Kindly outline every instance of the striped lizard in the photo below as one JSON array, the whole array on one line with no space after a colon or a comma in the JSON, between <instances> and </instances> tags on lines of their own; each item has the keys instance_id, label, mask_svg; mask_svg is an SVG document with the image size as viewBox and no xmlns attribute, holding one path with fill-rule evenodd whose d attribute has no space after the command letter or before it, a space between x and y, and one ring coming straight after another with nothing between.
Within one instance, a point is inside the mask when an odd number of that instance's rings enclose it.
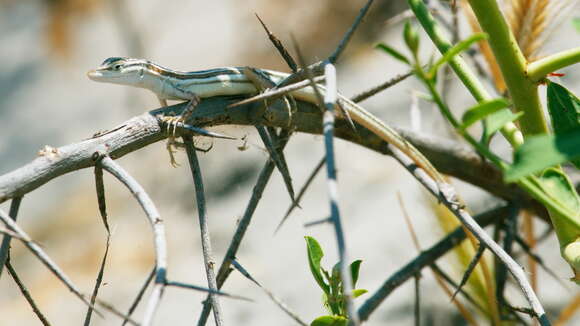
<instances>
[{"instance_id":1,"label":"striped lizard","mask_svg":"<svg viewBox=\"0 0 580 326\"><path fill-rule=\"evenodd\" d=\"M215 96L230 95L258 94L258 89L250 79L244 73L245 68L231 67L221 68L192 72L180 72L163 67L148 60L118 57L107 58L98 68L88 71L87 76L94 81L126 85L148 89L157 95L160 102L163 106L167 106L167 100L187 100L192 109L201 99ZM423 169L431 178L440 183L446 183L444 178L418 150L395 131L369 112L340 94L338 99L343 109L347 110L352 120L369 130L383 140L391 144L411 158L417 166ZM313 88L309 86L289 93L297 100L317 104L317 100ZM286 78L288 74L271 70L259 69L252 69L264 75L276 84ZM324 93L324 86L319 86L320 91Z\"/></svg>"}]
</instances>

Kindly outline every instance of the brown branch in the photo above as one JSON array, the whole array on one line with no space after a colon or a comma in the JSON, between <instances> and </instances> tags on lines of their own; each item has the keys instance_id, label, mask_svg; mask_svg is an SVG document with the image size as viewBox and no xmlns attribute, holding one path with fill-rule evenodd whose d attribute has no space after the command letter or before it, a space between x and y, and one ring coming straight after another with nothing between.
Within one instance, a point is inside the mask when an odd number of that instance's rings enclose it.
<instances>
[{"instance_id":1,"label":"brown branch","mask_svg":"<svg viewBox=\"0 0 580 326\"><path fill-rule=\"evenodd\" d=\"M110 131L79 142L44 151L33 161L0 177L0 203L15 197L23 196L53 179L67 173L95 165L94 152L106 153L111 157L116 159L167 137L154 115L162 113L179 112L185 108L184 103L148 112L130 119ZM399 133L406 138L424 154L440 172L453 176L481 188L498 197L508 200L518 200L523 207L532 208L539 216L548 217L543 207L515 185L504 185L500 171L488 162L483 161L477 153L461 143L397 128ZM297 110L290 118L286 107L275 102L262 117L255 114L261 110L261 104L250 104L228 109L228 105L239 101L241 97L216 97L205 99L200 103L190 118L189 123L198 126L231 125L249 125L262 124L273 127L292 128L297 131L314 134L322 134L322 116L320 110L310 103L297 101ZM387 143L358 124L355 133L346 120L336 119L335 136L387 155L391 154Z\"/></svg>"}]
</instances>

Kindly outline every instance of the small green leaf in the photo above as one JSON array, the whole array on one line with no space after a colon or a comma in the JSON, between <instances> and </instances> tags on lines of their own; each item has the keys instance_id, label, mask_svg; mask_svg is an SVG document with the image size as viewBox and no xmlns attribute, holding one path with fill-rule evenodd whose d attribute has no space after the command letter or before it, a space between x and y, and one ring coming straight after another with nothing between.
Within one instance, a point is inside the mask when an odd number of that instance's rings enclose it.
<instances>
[{"instance_id":1,"label":"small green leaf","mask_svg":"<svg viewBox=\"0 0 580 326\"><path fill-rule=\"evenodd\" d=\"M470 108L463 114L462 119L463 124L459 127L464 130L472 125L478 121L483 119L496 112L508 106L509 102L502 98L486 101L481 102L474 106Z\"/></svg>"},{"instance_id":2,"label":"small green leaf","mask_svg":"<svg viewBox=\"0 0 580 326\"><path fill-rule=\"evenodd\" d=\"M484 132L483 139L485 140L489 140L493 134L499 130L505 125L510 122L512 122L520 118L524 113L522 112L514 113L508 109L502 109L490 115L486 119L486 128Z\"/></svg>"},{"instance_id":3,"label":"small green leaf","mask_svg":"<svg viewBox=\"0 0 580 326\"><path fill-rule=\"evenodd\" d=\"M504 177L507 182L512 182L531 174L542 170L546 168L572 160L580 158L580 128L569 133L558 135L545 135L532 136L526 139L525 143L517 149L515 153L514 162L506 172Z\"/></svg>"},{"instance_id":4,"label":"small green leaf","mask_svg":"<svg viewBox=\"0 0 580 326\"><path fill-rule=\"evenodd\" d=\"M357 298L362 295L368 292L368 290L364 289L356 289L354 290L353 291L353 297L356 298Z\"/></svg>"},{"instance_id":5,"label":"small green leaf","mask_svg":"<svg viewBox=\"0 0 580 326\"><path fill-rule=\"evenodd\" d=\"M469 48L472 44L476 42L487 38L487 34L483 33L477 33L472 35L466 39L460 42L451 48L433 65L429 71L428 75L431 79L435 75L440 66L444 64L460 53Z\"/></svg>"},{"instance_id":6,"label":"small green leaf","mask_svg":"<svg viewBox=\"0 0 580 326\"><path fill-rule=\"evenodd\" d=\"M580 17L575 17L572 19L572 23L573 25L576 29L579 34L580 32Z\"/></svg>"},{"instance_id":7,"label":"small green leaf","mask_svg":"<svg viewBox=\"0 0 580 326\"><path fill-rule=\"evenodd\" d=\"M412 25L410 21L408 20L405 24L403 33L405 42L407 46L413 55L416 56L418 52L419 44L419 37L417 31Z\"/></svg>"},{"instance_id":8,"label":"small green leaf","mask_svg":"<svg viewBox=\"0 0 580 326\"><path fill-rule=\"evenodd\" d=\"M321 260L324 255L322 248L319 244L314 238L309 236L305 236L307 247L307 251L310 269L313 276L316 281L322 289L328 296L329 292L329 286L324 282L321 270L321 266L320 264Z\"/></svg>"},{"instance_id":9,"label":"small green leaf","mask_svg":"<svg viewBox=\"0 0 580 326\"><path fill-rule=\"evenodd\" d=\"M352 279L352 286L355 287L358 280L360 267L362 260L355 260L355 261L351 263L350 267Z\"/></svg>"},{"instance_id":10,"label":"small green leaf","mask_svg":"<svg viewBox=\"0 0 580 326\"><path fill-rule=\"evenodd\" d=\"M347 326L348 324L348 319L344 317L340 316L322 316L317 318L309 325L312 326Z\"/></svg>"},{"instance_id":11,"label":"small green leaf","mask_svg":"<svg viewBox=\"0 0 580 326\"><path fill-rule=\"evenodd\" d=\"M413 91L413 92L417 98L424 100L422 101L430 102L434 103L433 97L429 94L424 92L418 91Z\"/></svg>"},{"instance_id":12,"label":"small green leaf","mask_svg":"<svg viewBox=\"0 0 580 326\"><path fill-rule=\"evenodd\" d=\"M400 61L409 65L410 65L410 62L407 57L398 51L391 47L383 43L378 43L375 47L382 50L393 57L394 58Z\"/></svg>"},{"instance_id":13,"label":"small green leaf","mask_svg":"<svg viewBox=\"0 0 580 326\"><path fill-rule=\"evenodd\" d=\"M564 87L554 82L548 82L547 91L548 110L550 115L553 128L556 135L565 134L580 128L580 100L571 92ZM578 168L580 168L580 159L570 161Z\"/></svg>"}]
</instances>

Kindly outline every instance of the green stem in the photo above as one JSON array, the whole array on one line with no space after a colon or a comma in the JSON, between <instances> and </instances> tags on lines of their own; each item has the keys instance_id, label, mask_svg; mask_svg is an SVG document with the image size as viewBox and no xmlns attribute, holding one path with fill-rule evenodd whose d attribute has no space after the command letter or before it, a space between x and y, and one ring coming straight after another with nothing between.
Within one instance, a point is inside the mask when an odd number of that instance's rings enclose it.
<instances>
[{"instance_id":1,"label":"green stem","mask_svg":"<svg viewBox=\"0 0 580 326\"><path fill-rule=\"evenodd\" d=\"M452 47L452 43L446 38L435 20L422 0L408 0L408 4L422 26L434 44L443 55ZM476 100L478 102L489 100L492 98L485 88L461 56L457 55L452 58L448 63L465 86ZM515 148L519 147L523 142L523 138L520 132L514 123L507 123L501 130L501 132L511 145Z\"/></svg>"},{"instance_id":2,"label":"green stem","mask_svg":"<svg viewBox=\"0 0 580 326\"><path fill-rule=\"evenodd\" d=\"M446 118L460 135L473 147L486 158L492 162L504 172L507 170L508 166L504 161L475 139L466 131L459 128L460 124L455 118L445 103L444 103L433 82L425 77L427 76L418 63L416 66L417 75L426 86L434 102ZM516 182L534 198L543 204L552 214L557 213L563 220L577 228L580 228L580 220L572 218L576 214L560 204L557 198L553 198L550 194L543 190L543 186L535 176L529 176Z\"/></svg>"},{"instance_id":3,"label":"green stem","mask_svg":"<svg viewBox=\"0 0 580 326\"><path fill-rule=\"evenodd\" d=\"M434 102L437 106L441 113L452 126L458 134L459 134L473 147L482 155L499 167L505 167L506 165L502 160L485 146L476 140L466 131L461 129L459 121L453 116L453 114L438 92L432 79L429 79L418 62L415 64L415 70L419 78L426 86Z\"/></svg>"},{"instance_id":4,"label":"green stem","mask_svg":"<svg viewBox=\"0 0 580 326\"><path fill-rule=\"evenodd\" d=\"M532 81L536 82L541 80L548 74L552 72L556 71L560 69L580 62L580 47L576 47L565 51L559 52L543 58L528 64L527 71L528 78Z\"/></svg>"},{"instance_id":5,"label":"green stem","mask_svg":"<svg viewBox=\"0 0 580 326\"><path fill-rule=\"evenodd\" d=\"M519 121L524 135L530 135L547 133L548 129L539 98L537 88L537 84L528 78L526 71L527 62L498 6L496 0L468 0L483 31L489 35L489 43L503 76L516 111L522 111L525 113Z\"/></svg>"},{"instance_id":6,"label":"green stem","mask_svg":"<svg viewBox=\"0 0 580 326\"><path fill-rule=\"evenodd\" d=\"M445 54L453 45L444 35L427 7L422 0L408 0L409 5L424 29L432 41L442 54ZM491 97L479 80L463 59L459 56L454 56L448 63L456 73L458 77L477 101L479 102L492 99Z\"/></svg>"}]
</instances>

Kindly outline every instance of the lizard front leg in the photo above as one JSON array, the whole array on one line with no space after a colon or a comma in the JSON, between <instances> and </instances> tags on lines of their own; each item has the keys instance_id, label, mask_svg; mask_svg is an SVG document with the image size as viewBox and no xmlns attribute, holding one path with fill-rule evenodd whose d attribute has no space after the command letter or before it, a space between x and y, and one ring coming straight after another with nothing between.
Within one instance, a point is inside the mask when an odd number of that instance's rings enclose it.
<instances>
[{"instance_id":1,"label":"lizard front leg","mask_svg":"<svg viewBox=\"0 0 580 326\"><path fill-rule=\"evenodd\" d=\"M179 122L184 123L189 117L201 99L195 93L186 90L178 86L172 86L172 89L178 93L178 97L184 99L188 100L187 105L183 112L178 116L168 116L161 118L167 125L168 140L166 146L168 153L169 153L171 165L175 167L179 166L174 155L176 151L175 148L180 147L181 143L177 142L175 138L177 126ZM167 106L167 99L158 96L161 106Z\"/></svg>"}]
</instances>

